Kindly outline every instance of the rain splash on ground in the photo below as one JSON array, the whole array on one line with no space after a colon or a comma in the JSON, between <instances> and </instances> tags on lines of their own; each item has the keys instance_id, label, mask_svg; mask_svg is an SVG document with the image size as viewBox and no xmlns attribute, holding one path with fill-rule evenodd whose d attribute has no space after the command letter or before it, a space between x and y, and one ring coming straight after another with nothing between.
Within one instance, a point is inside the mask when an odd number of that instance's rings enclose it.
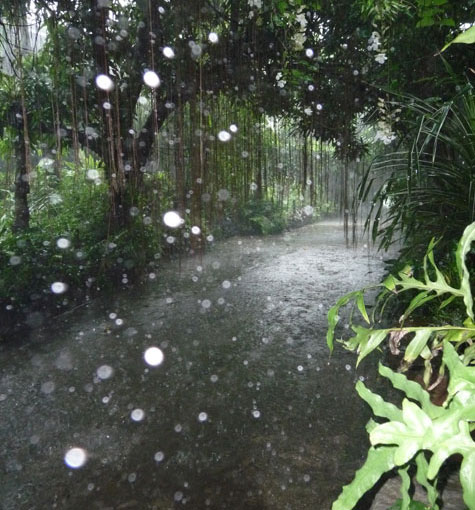
<instances>
[{"instance_id":1,"label":"rain splash on ground","mask_svg":"<svg viewBox=\"0 0 475 510\"><path fill-rule=\"evenodd\" d=\"M353 390L357 378L365 379L373 388L379 384L370 363L356 373L354 355L338 348L330 359L325 340L327 311L340 295L379 280L383 270L380 258L361 243L359 248L345 249L340 227L320 222L279 236L262 238L234 238L221 242L204 256L166 263L147 283L94 302L33 333L29 341L0 348L0 452L1 464L0 503L2 510L85 509L178 509L286 510L327 509L364 459L367 445L364 427L370 412ZM148 363L143 354L151 347L158 347L149 354Z\"/></svg>"}]
</instances>

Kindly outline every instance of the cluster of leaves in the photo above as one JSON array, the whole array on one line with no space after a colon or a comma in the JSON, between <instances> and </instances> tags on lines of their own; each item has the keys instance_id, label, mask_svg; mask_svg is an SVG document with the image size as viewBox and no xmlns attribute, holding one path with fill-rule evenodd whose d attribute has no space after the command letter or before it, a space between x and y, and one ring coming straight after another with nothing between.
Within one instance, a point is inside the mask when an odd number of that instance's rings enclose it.
<instances>
[{"instance_id":1,"label":"cluster of leaves","mask_svg":"<svg viewBox=\"0 0 475 510\"><path fill-rule=\"evenodd\" d=\"M377 158L367 172L360 187L360 197L365 201L374 193L371 211L367 221L367 228L372 220L372 239L379 239L380 247L386 249L400 238L413 251L423 251L432 237L442 237L442 243L447 246L457 241L466 225L475 219L475 195L472 183L475 173L475 99L472 85L468 84L451 101L442 101L438 99L420 100L408 96L398 106L402 107L405 116L403 123L407 130L408 149L384 155ZM374 191L374 183L381 175L385 176L382 184Z\"/></svg>"},{"instance_id":2,"label":"cluster of leaves","mask_svg":"<svg viewBox=\"0 0 475 510\"><path fill-rule=\"evenodd\" d=\"M64 171L61 179L42 180L42 185L35 189L32 196L32 221L29 229L20 233L11 233L11 214L5 221L5 227L0 234L0 265L2 269L0 280L0 301L3 310L8 304L16 310L39 306L44 302L55 301L60 307L69 305L77 299L82 299L85 291L109 286L119 276L141 270L161 252L161 234L151 225L145 225L140 215L131 219L131 228L118 232L111 233L109 229L107 187L104 183L98 184L78 175ZM55 281L67 285L68 292L55 295L50 287ZM67 239L69 245L61 248L56 242L61 238Z\"/></svg>"},{"instance_id":3,"label":"cluster of leaves","mask_svg":"<svg viewBox=\"0 0 475 510\"><path fill-rule=\"evenodd\" d=\"M430 245L424 261L424 279L416 279L409 270L401 271L397 277L391 275L381 284L386 293L417 292L402 317L400 327L380 329L375 326L374 314L370 319L364 303L364 290L353 292L341 298L329 312L328 346L332 351L339 310L353 300L369 327L352 325L355 336L341 342L345 347L358 353L358 363L387 340L392 351L400 351L403 338L411 337L404 350L404 362L406 367L419 358L423 358L425 367L424 382L426 387L433 378L434 358L442 354L441 365L435 375L436 383L445 375L449 380L447 397L442 407L432 404L429 392L419 384L409 380L404 373L396 373L381 364L379 368L380 374L390 380L393 386L405 394L401 409L371 392L362 382L358 382L356 388L359 394L370 406L375 416L387 420L382 423L371 420L367 426L371 444L366 462L333 505L333 510L345 510L353 507L363 494L372 488L384 473L396 470L402 479L402 509L409 509L411 501L409 494L411 483L409 468L416 466L416 479L427 491L427 496L432 509L439 510L438 501L440 496L437 484L437 476L444 461L456 453L464 457L459 470L465 503L470 510L475 509L475 444L471 435L475 429L475 324L469 270L466 264L466 258L475 239L475 223L471 223L464 231L455 254L459 286L451 285L435 263L433 254L434 242ZM444 307L455 300L463 300L467 316L462 326L447 325L422 327L404 327L404 322L413 311L441 296L445 297L440 306Z\"/></svg>"},{"instance_id":4,"label":"cluster of leaves","mask_svg":"<svg viewBox=\"0 0 475 510\"><path fill-rule=\"evenodd\" d=\"M240 225L241 233L246 234L256 234L261 235L276 234L283 231L287 222L280 208L271 201L265 200L253 199L244 204L240 210L238 221Z\"/></svg>"}]
</instances>

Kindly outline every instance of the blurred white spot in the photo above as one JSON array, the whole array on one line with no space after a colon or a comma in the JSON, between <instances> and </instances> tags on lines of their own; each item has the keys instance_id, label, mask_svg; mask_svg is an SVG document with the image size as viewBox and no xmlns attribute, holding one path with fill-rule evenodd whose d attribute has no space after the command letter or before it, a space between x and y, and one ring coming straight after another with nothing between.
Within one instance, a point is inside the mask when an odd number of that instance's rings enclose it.
<instances>
[{"instance_id":1,"label":"blurred white spot","mask_svg":"<svg viewBox=\"0 0 475 510\"><path fill-rule=\"evenodd\" d=\"M182 431L182 427L181 424L176 424L174 428L175 432L180 433Z\"/></svg>"},{"instance_id":2,"label":"blurred white spot","mask_svg":"<svg viewBox=\"0 0 475 510\"><path fill-rule=\"evenodd\" d=\"M130 473L127 478L129 482L129 483L133 483L135 482L137 477L136 473Z\"/></svg>"},{"instance_id":3,"label":"blurred white spot","mask_svg":"<svg viewBox=\"0 0 475 510\"><path fill-rule=\"evenodd\" d=\"M308 216L309 216L313 215L314 209L312 206L308 205L304 207L304 213Z\"/></svg>"},{"instance_id":4,"label":"blurred white spot","mask_svg":"<svg viewBox=\"0 0 475 510\"><path fill-rule=\"evenodd\" d=\"M174 499L176 502L180 502L183 498L183 493L180 491L176 491L174 495Z\"/></svg>"},{"instance_id":5,"label":"blurred white spot","mask_svg":"<svg viewBox=\"0 0 475 510\"><path fill-rule=\"evenodd\" d=\"M154 456L154 460L157 462L160 462L164 460L165 456L163 452L161 451L157 451Z\"/></svg>"},{"instance_id":6,"label":"blurred white spot","mask_svg":"<svg viewBox=\"0 0 475 510\"><path fill-rule=\"evenodd\" d=\"M219 38L217 33L213 32L210 32L208 36L208 40L212 43L214 44L218 42Z\"/></svg>"},{"instance_id":7,"label":"blurred white spot","mask_svg":"<svg viewBox=\"0 0 475 510\"><path fill-rule=\"evenodd\" d=\"M105 91L109 91L113 90L114 86L112 79L108 76L104 74L100 74L96 76L95 82L98 88Z\"/></svg>"},{"instance_id":8,"label":"blurred white spot","mask_svg":"<svg viewBox=\"0 0 475 510\"><path fill-rule=\"evenodd\" d=\"M195 235L199 235L201 232L201 231L200 227L196 226L193 226L191 229L191 233Z\"/></svg>"},{"instance_id":9,"label":"blurred white spot","mask_svg":"<svg viewBox=\"0 0 475 510\"><path fill-rule=\"evenodd\" d=\"M106 101L106 102L103 103L103 108L107 110L110 110L112 107L111 103Z\"/></svg>"},{"instance_id":10,"label":"blurred white spot","mask_svg":"<svg viewBox=\"0 0 475 510\"><path fill-rule=\"evenodd\" d=\"M153 71L149 70L144 73L143 77L144 83L148 86L152 88L157 88L160 84L160 80L157 74Z\"/></svg>"},{"instance_id":11,"label":"blurred white spot","mask_svg":"<svg viewBox=\"0 0 475 510\"><path fill-rule=\"evenodd\" d=\"M227 131L223 130L218 133L218 139L223 142L228 142L231 138L231 134Z\"/></svg>"},{"instance_id":12,"label":"blurred white spot","mask_svg":"<svg viewBox=\"0 0 475 510\"><path fill-rule=\"evenodd\" d=\"M71 244L71 242L66 238L59 238L56 243L58 247L58 248L63 249L69 248Z\"/></svg>"},{"instance_id":13,"label":"blurred white spot","mask_svg":"<svg viewBox=\"0 0 475 510\"><path fill-rule=\"evenodd\" d=\"M222 283L222 287L225 289L227 289L231 287L231 282L227 280L224 280Z\"/></svg>"},{"instance_id":14,"label":"blurred white spot","mask_svg":"<svg viewBox=\"0 0 475 510\"><path fill-rule=\"evenodd\" d=\"M87 171L87 178L90 180L95 180L99 178L99 174L98 170L94 169L90 169L88 170Z\"/></svg>"},{"instance_id":15,"label":"blurred white spot","mask_svg":"<svg viewBox=\"0 0 475 510\"><path fill-rule=\"evenodd\" d=\"M183 220L177 212L173 211L169 211L163 215L163 221L165 225L171 228L176 228L180 226L184 222Z\"/></svg>"},{"instance_id":16,"label":"blurred white spot","mask_svg":"<svg viewBox=\"0 0 475 510\"><path fill-rule=\"evenodd\" d=\"M123 319L118 318L118 319L115 320L115 324L118 326L123 325L124 322Z\"/></svg>"},{"instance_id":17,"label":"blurred white spot","mask_svg":"<svg viewBox=\"0 0 475 510\"><path fill-rule=\"evenodd\" d=\"M68 288L67 284L66 284L62 282L54 282L51 286L51 291L55 294L59 294L64 293L67 289Z\"/></svg>"},{"instance_id":18,"label":"blurred white spot","mask_svg":"<svg viewBox=\"0 0 475 510\"><path fill-rule=\"evenodd\" d=\"M348 372L349 371L351 370L351 365L347 364L346 363L345 368Z\"/></svg>"},{"instance_id":19,"label":"blurred white spot","mask_svg":"<svg viewBox=\"0 0 475 510\"><path fill-rule=\"evenodd\" d=\"M130 417L131 415L131 419L136 422L139 422L143 420L145 416L145 412L142 409L138 408L132 411Z\"/></svg>"},{"instance_id":20,"label":"blurred white spot","mask_svg":"<svg viewBox=\"0 0 475 510\"><path fill-rule=\"evenodd\" d=\"M221 189L217 191L218 200L221 201L225 201L229 199L230 197L230 192L226 189Z\"/></svg>"},{"instance_id":21,"label":"blurred white spot","mask_svg":"<svg viewBox=\"0 0 475 510\"><path fill-rule=\"evenodd\" d=\"M113 369L111 366L107 365L103 365L98 368L96 372L98 377L103 380L110 378L113 374Z\"/></svg>"},{"instance_id":22,"label":"blurred white spot","mask_svg":"<svg viewBox=\"0 0 475 510\"><path fill-rule=\"evenodd\" d=\"M165 57L171 59L175 57L175 55L174 51L171 47L167 46L163 48L162 52Z\"/></svg>"},{"instance_id":23,"label":"blurred white spot","mask_svg":"<svg viewBox=\"0 0 475 510\"><path fill-rule=\"evenodd\" d=\"M200 412L198 416L198 420L201 422L205 422L208 418L208 416L206 412Z\"/></svg>"},{"instance_id":24,"label":"blurred white spot","mask_svg":"<svg viewBox=\"0 0 475 510\"><path fill-rule=\"evenodd\" d=\"M314 52L313 49L309 48L308 47L305 51L305 55L309 58L311 58L314 56Z\"/></svg>"},{"instance_id":25,"label":"blurred white spot","mask_svg":"<svg viewBox=\"0 0 475 510\"><path fill-rule=\"evenodd\" d=\"M321 104L317 104L316 106L317 110L321 111L323 109L323 105Z\"/></svg>"},{"instance_id":26,"label":"blurred white spot","mask_svg":"<svg viewBox=\"0 0 475 510\"><path fill-rule=\"evenodd\" d=\"M206 309L210 308L211 306L211 301L209 299L205 299L201 302L201 306Z\"/></svg>"},{"instance_id":27,"label":"blurred white spot","mask_svg":"<svg viewBox=\"0 0 475 510\"><path fill-rule=\"evenodd\" d=\"M85 463L87 459L87 452L83 449L78 447L74 447L67 451L64 457L64 461L68 467L75 469L82 467Z\"/></svg>"},{"instance_id":28,"label":"blurred white spot","mask_svg":"<svg viewBox=\"0 0 475 510\"><path fill-rule=\"evenodd\" d=\"M300 364L297 368L298 371L301 372L303 371L303 366L301 365Z\"/></svg>"},{"instance_id":29,"label":"blurred white spot","mask_svg":"<svg viewBox=\"0 0 475 510\"><path fill-rule=\"evenodd\" d=\"M162 350L157 347L149 347L144 353L144 359L147 364L151 366L158 366L162 363L164 359L164 355L162 351Z\"/></svg>"},{"instance_id":30,"label":"blurred white spot","mask_svg":"<svg viewBox=\"0 0 475 510\"><path fill-rule=\"evenodd\" d=\"M14 255L10 257L9 261L10 265L17 265L21 263L21 257L19 256Z\"/></svg>"},{"instance_id":31,"label":"blurred white spot","mask_svg":"<svg viewBox=\"0 0 475 510\"><path fill-rule=\"evenodd\" d=\"M236 133L238 131L238 127L234 124L231 124L229 128L229 129L232 133Z\"/></svg>"},{"instance_id":32,"label":"blurred white spot","mask_svg":"<svg viewBox=\"0 0 475 510\"><path fill-rule=\"evenodd\" d=\"M257 419L258 418L262 415L261 414L259 410L256 409L252 411L252 416Z\"/></svg>"},{"instance_id":33,"label":"blurred white spot","mask_svg":"<svg viewBox=\"0 0 475 510\"><path fill-rule=\"evenodd\" d=\"M55 383L52 381L47 381L41 385L41 390L44 394L48 394L52 393L55 389Z\"/></svg>"},{"instance_id":34,"label":"blurred white spot","mask_svg":"<svg viewBox=\"0 0 475 510\"><path fill-rule=\"evenodd\" d=\"M214 383L216 383L218 380L218 376L214 374L210 376L210 381Z\"/></svg>"},{"instance_id":35,"label":"blurred white spot","mask_svg":"<svg viewBox=\"0 0 475 510\"><path fill-rule=\"evenodd\" d=\"M213 242L214 240L214 236L210 234L210 236L209 234L206 238L206 240L209 242Z\"/></svg>"},{"instance_id":36,"label":"blurred white spot","mask_svg":"<svg viewBox=\"0 0 475 510\"><path fill-rule=\"evenodd\" d=\"M117 318L117 314L113 312L109 314L109 318L112 320L116 319Z\"/></svg>"},{"instance_id":37,"label":"blurred white spot","mask_svg":"<svg viewBox=\"0 0 475 510\"><path fill-rule=\"evenodd\" d=\"M258 188L257 184L253 182L252 184L251 182L250 188L252 191L256 191Z\"/></svg>"}]
</instances>

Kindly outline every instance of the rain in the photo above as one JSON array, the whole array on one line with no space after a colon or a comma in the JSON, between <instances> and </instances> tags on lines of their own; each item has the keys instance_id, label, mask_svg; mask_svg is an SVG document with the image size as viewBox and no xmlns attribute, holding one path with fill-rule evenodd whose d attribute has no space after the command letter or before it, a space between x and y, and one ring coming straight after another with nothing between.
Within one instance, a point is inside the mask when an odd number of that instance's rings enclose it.
<instances>
[{"instance_id":1,"label":"rain","mask_svg":"<svg viewBox=\"0 0 475 510\"><path fill-rule=\"evenodd\" d=\"M474 224L472 124L474 28L468 1L406 1L195 0L107 0L77 1L14 0L0 8L0 356L0 501L2 510L111 509L275 510L425 508L451 510L475 509L466 464L474 444L472 418L458 406L475 398L469 382L474 366L472 293ZM440 443L455 451L432 477ZM442 441L429 441L456 421L458 429ZM465 448L453 446L459 433Z\"/></svg>"}]
</instances>

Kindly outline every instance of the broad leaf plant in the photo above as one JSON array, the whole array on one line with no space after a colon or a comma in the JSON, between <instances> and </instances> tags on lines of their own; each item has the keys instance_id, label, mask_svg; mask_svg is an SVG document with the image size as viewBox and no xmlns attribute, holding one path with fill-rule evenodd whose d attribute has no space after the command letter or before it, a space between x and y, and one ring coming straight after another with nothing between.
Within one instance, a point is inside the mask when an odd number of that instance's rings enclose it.
<instances>
[{"instance_id":1,"label":"broad leaf plant","mask_svg":"<svg viewBox=\"0 0 475 510\"><path fill-rule=\"evenodd\" d=\"M461 456L460 477L464 501L469 510L475 510L475 443L473 437L475 426L475 334L473 299L470 284L470 273L465 260L475 238L475 222L465 229L455 253L458 285L451 284L434 261L434 242L430 243L423 263L423 278L417 279L407 267L396 276L390 276L381 284L384 293L416 292L402 316L398 327L381 329L376 328L374 314L369 317L364 300L365 289L353 292L341 298L329 311L327 341L329 348L333 350L339 310L352 301L368 326L352 325L354 336L346 340L339 340L347 349L358 352L357 364L370 353L387 341L392 352L398 352L406 344L403 357L403 370L396 372L379 363L379 373L405 395L400 408L370 390L360 380L356 385L357 392L370 407L375 417L367 425L371 445L366 461L349 485L345 486L337 500L333 503L332 510L351 510L362 496L374 486L384 473L396 471L401 478L401 499L398 504L402 510L413 508L410 493L412 481L409 471L415 469L415 480L426 489L430 510L440 510L440 495L438 485L438 475L442 465L453 454ZM458 299L463 300L466 318L462 326L446 325L423 327L403 325L410 314L428 302L442 296L441 308ZM448 379L447 397L441 406L432 404L429 393L431 380L440 381L444 374ZM412 381L402 372L418 358L424 359L424 385ZM435 358L441 355L441 361L435 364Z\"/></svg>"}]
</instances>

